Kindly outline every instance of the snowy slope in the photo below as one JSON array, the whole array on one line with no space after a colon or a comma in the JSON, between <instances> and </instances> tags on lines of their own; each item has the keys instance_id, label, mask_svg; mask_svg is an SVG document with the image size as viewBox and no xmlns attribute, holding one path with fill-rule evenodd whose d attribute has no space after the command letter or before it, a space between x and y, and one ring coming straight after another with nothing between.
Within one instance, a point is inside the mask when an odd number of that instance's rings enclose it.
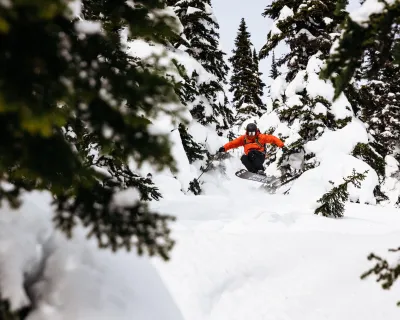
<instances>
[{"instance_id":1,"label":"snowy slope","mask_svg":"<svg viewBox=\"0 0 400 320\"><path fill-rule=\"evenodd\" d=\"M115 254L105 250L99 250L93 241L86 241L82 228L75 228L73 240L66 240L64 235L54 229L51 222L50 196L46 193L34 192L23 196L24 203L18 211L10 210L5 203L0 211L0 289L4 298L9 299L12 308L17 309L32 304L33 309L26 320L87 320L91 319L102 320L116 319L121 320L129 320L133 318L137 320L158 320L165 316L169 319L183 319L169 292L148 258L140 258L134 253L119 252ZM157 301L157 309L152 305Z\"/></svg>"},{"instance_id":2,"label":"snowy slope","mask_svg":"<svg viewBox=\"0 0 400 320\"><path fill-rule=\"evenodd\" d=\"M232 176L231 181L222 183L223 193L193 197L170 193L163 201L154 204L157 209L176 215L178 219L173 232L177 245L168 264L155 263L186 319L232 320L236 319L267 320L319 320L323 319L342 320L358 319L371 320L381 319L390 320L399 319L400 309L395 305L400 296L400 286L396 286L389 292L383 291L372 279L360 281L360 275L371 266L366 257L371 251L382 252L397 245L400 234L400 213L398 209L383 209L379 207L354 204L347 205L345 218L338 220L315 216L304 199L308 190L303 191L303 197L276 195L267 195L259 190L257 183L244 181Z\"/></svg>"},{"instance_id":3,"label":"snowy slope","mask_svg":"<svg viewBox=\"0 0 400 320\"><path fill-rule=\"evenodd\" d=\"M344 219L329 219L314 215L305 189L302 195L270 195L260 190L258 183L239 179L232 173L241 166L238 157L226 161L226 174L204 174L205 195L197 196L183 195L179 181L165 175L157 176L156 182L165 196L163 200L151 203L151 208L177 216L178 220L172 224L173 236L178 242L168 263L158 259L138 258L135 252L114 254L98 250L93 242L84 240L82 228L76 229L73 240L67 241L61 233L55 232L51 224L50 197L46 194L33 193L24 197L25 203L16 213L4 206L0 211L0 256L0 276L1 290L16 308L30 302L34 304L34 311L29 315L28 320L106 319L171 320L195 319L308 320L398 319L400 315L396 302L400 296L399 284L386 293L371 279L361 281L359 276L371 266L366 257L370 252L385 253L387 249L397 245L400 234L400 213L398 209L348 203Z\"/></svg>"}]
</instances>

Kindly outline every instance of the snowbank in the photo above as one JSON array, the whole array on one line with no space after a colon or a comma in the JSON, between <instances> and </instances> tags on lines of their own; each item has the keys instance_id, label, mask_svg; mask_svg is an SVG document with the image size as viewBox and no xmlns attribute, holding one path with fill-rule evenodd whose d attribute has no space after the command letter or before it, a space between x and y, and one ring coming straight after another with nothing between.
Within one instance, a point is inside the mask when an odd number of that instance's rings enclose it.
<instances>
[{"instance_id":1,"label":"snowbank","mask_svg":"<svg viewBox=\"0 0 400 320\"><path fill-rule=\"evenodd\" d=\"M362 5L361 7L357 9L352 11L350 14L350 18L355 22L365 27L368 26L368 22L370 18L370 16L374 14L378 14L384 11L385 7L385 3L388 5L393 5L398 0L387 0L383 1L375 0L366 0Z\"/></svg>"},{"instance_id":2,"label":"snowbank","mask_svg":"<svg viewBox=\"0 0 400 320\"><path fill-rule=\"evenodd\" d=\"M128 319L157 320L163 318L184 320L159 275L152 265L149 258L137 256L135 252L128 253L122 252L115 254L105 250L99 250L93 241L88 241L82 228L76 228L72 240L67 240L64 235L54 229L52 223L51 197L46 193L33 192L23 196L23 205L17 210L11 210L4 202L0 214L0 288L3 298L10 299L11 307L15 309L31 304L34 310L27 316L27 320L108 319Z\"/></svg>"},{"instance_id":3,"label":"snowbank","mask_svg":"<svg viewBox=\"0 0 400 320\"><path fill-rule=\"evenodd\" d=\"M357 204L347 204L345 219L328 219L314 215L310 209L305 208L302 200L291 196L265 194L257 189L257 184L232 177L224 186L224 193L173 200L167 200L157 203L158 208L177 215L178 220L174 229L177 245L168 264L155 264L181 309L185 319L198 320L241 320L245 319L286 320L351 320L355 317L367 320L398 320L400 311L396 305L400 292L400 287L396 286L389 290L382 290L373 279L360 280L360 275L372 266L366 258L371 251L380 253L397 244L400 233L400 216L397 210Z\"/></svg>"},{"instance_id":4,"label":"snowbank","mask_svg":"<svg viewBox=\"0 0 400 320\"><path fill-rule=\"evenodd\" d=\"M350 185L348 189L350 200L364 203L375 204L374 189L379 182L376 172L368 165L364 162L350 155L357 143L368 143L368 138L366 130L363 124L358 119L353 119L349 124L342 129L334 131L327 130L318 140L308 142L305 146L306 151L315 154L317 161L321 163L319 166L306 172L294 183L290 192L292 195L305 198L312 203L313 208L317 208L315 202L324 194L334 187L328 181L333 181L335 186L344 182L343 179L351 175L354 168L357 173L362 173L368 170L367 178L361 184L360 190Z\"/></svg>"},{"instance_id":5,"label":"snowbank","mask_svg":"<svg viewBox=\"0 0 400 320\"><path fill-rule=\"evenodd\" d=\"M393 156L387 155L385 158L385 177L384 181L381 185L381 190L384 194L388 196L389 200L385 203L390 205L394 205L399 202L400 196L400 183L398 174L400 170L400 166L397 160Z\"/></svg>"}]
</instances>

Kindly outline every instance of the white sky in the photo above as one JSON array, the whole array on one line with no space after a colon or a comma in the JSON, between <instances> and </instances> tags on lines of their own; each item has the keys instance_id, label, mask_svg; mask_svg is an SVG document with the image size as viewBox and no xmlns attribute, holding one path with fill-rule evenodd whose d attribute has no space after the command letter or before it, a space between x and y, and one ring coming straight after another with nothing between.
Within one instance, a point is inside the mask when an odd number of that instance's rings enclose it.
<instances>
[{"instance_id":1,"label":"white sky","mask_svg":"<svg viewBox=\"0 0 400 320\"><path fill-rule=\"evenodd\" d=\"M220 42L223 50L229 57L234 47L234 42L238 29L241 18L245 18L246 23L251 36L251 40L258 52L266 41L267 35L272 24L272 20L265 18L261 15L264 10L273 0L211 0L214 11L220 26ZM260 62L260 71L263 73L262 78L264 82L268 85L270 82L269 74L271 57L268 57ZM358 0L350 0L350 4L347 10L352 10L360 5ZM285 49L284 47L280 47L276 52L276 56L279 56ZM266 87L265 94L267 94L268 90Z\"/></svg>"}]
</instances>

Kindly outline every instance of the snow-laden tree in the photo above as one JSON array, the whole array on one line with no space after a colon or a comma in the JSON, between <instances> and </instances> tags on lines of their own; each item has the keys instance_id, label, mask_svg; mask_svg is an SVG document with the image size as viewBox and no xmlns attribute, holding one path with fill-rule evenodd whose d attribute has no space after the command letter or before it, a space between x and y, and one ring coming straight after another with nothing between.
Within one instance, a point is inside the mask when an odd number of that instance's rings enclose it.
<instances>
[{"instance_id":1,"label":"snow-laden tree","mask_svg":"<svg viewBox=\"0 0 400 320\"><path fill-rule=\"evenodd\" d=\"M259 59L258 54L255 48L253 50L253 56L254 72L256 76L256 79L257 83L255 88L257 91L256 90L257 97L261 98L264 94L264 92L263 91L265 86L266 86L261 77L263 73L261 71L260 73L259 63ZM261 103L262 111L265 112L266 108L264 103L261 100Z\"/></svg>"},{"instance_id":2,"label":"snow-laden tree","mask_svg":"<svg viewBox=\"0 0 400 320\"><path fill-rule=\"evenodd\" d=\"M265 85L260 78L261 74L259 71L259 63L257 55L250 39L250 35L244 18L242 18L239 27L236 39L235 40L235 49L233 49L233 55L228 59L232 65L232 75L230 81L230 92L233 92L233 103L236 110L236 115L235 124L240 125L246 120L252 117L261 115L266 109L261 97L263 94L263 89Z\"/></svg>"},{"instance_id":3,"label":"snow-laden tree","mask_svg":"<svg viewBox=\"0 0 400 320\"><path fill-rule=\"evenodd\" d=\"M400 204L400 166L399 168L400 157L400 86L397 80L400 75L400 66L389 59L382 69L381 69L366 82L366 76L360 84L351 84L356 87L360 109L361 118L368 124L368 132L370 136L370 141L368 145L359 146L358 156L364 158L377 172L380 176L380 194L383 201L392 204Z\"/></svg>"},{"instance_id":4,"label":"snow-laden tree","mask_svg":"<svg viewBox=\"0 0 400 320\"><path fill-rule=\"evenodd\" d=\"M381 3L372 11L368 11L369 4L350 14L344 25L344 31L342 35L333 46L332 54L323 73L324 78L331 78L335 85L337 94L343 91L351 94L351 98L357 106L361 119L368 124L368 131L370 135L370 140L368 144L360 145L355 149L355 155L367 161L376 171L380 177L380 189L377 189L377 195L380 199L393 204L399 203L400 187L400 173L399 169L400 153L400 120L399 85L397 80L400 74L398 56L400 29L399 25L400 17L399 5Z\"/></svg>"},{"instance_id":5,"label":"snow-laden tree","mask_svg":"<svg viewBox=\"0 0 400 320\"><path fill-rule=\"evenodd\" d=\"M311 168L318 164L313 153L305 150L304 145L309 141L317 140L328 128L332 130L343 128L352 118L353 114L351 106L345 95L341 95L339 100L333 102L333 89L329 82L319 80L319 74L333 42L339 36L338 27L346 15L341 11L335 16L336 1L300 0L285 1L281 0L276 0L264 10L263 15L274 20L273 25L268 35L266 43L260 51L260 57L265 58L282 42L286 43L290 50L276 61L276 66L284 66L287 70L286 75L277 76L270 88L274 111L278 116L281 122L287 126L288 130L274 133L280 134L291 148L278 161L284 179Z\"/></svg>"},{"instance_id":6,"label":"snow-laden tree","mask_svg":"<svg viewBox=\"0 0 400 320\"><path fill-rule=\"evenodd\" d=\"M322 204L313 212L318 215L319 214L326 217L339 218L343 217L345 209L345 205L348 200L349 196L348 187L351 184L357 188L360 188L361 182L366 178L366 173L358 173L354 170L352 174L348 178L344 178L344 182L338 185L333 187L330 191L322 196L317 202Z\"/></svg>"},{"instance_id":7,"label":"snow-laden tree","mask_svg":"<svg viewBox=\"0 0 400 320\"><path fill-rule=\"evenodd\" d=\"M119 36L119 31L125 28L131 37L149 39L154 43L164 44L165 40L179 32L175 18L166 11L164 1L142 1L138 3L111 0L99 2L84 1L81 18L75 19L79 13L79 2L73 2L69 8L66 1L44 0L40 1L6 1L1 4L0 17L0 83L1 108L0 113L0 133L2 137L0 167L2 184L0 190L1 199L16 208L19 204L19 196L23 191L46 190L53 194L56 226L70 236L74 227L80 223L87 227L91 236L96 238L100 247L115 250L136 248L139 254L146 253L167 258L173 243L166 223L173 218L147 210L146 200L157 199L160 195L150 178L135 173L129 163L147 164L160 169L165 167L175 169L175 164L171 152L168 127L173 125L174 119L182 123L181 106L170 81L159 72L167 69L153 61L153 69L146 68L146 63L127 54ZM28 301L12 302L10 306L14 311L26 306ZM7 300L11 291L3 291L3 282L0 286L0 298ZM12 317L3 309L4 305L0 307L3 316Z\"/></svg>"},{"instance_id":8,"label":"snow-laden tree","mask_svg":"<svg viewBox=\"0 0 400 320\"><path fill-rule=\"evenodd\" d=\"M359 152L359 156L363 157L378 166L381 182L380 190L385 200L393 204L399 203L400 188L399 143L399 124L400 120L399 101L399 87L398 82L400 58L399 26L400 22L400 2L396 0L385 1L371 0L364 1L362 6L350 14L343 26L343 32L332 48L332 53L322 74L324 78L331 79L335 86L335 95L337 96L346 89L354 86L357 93L355 97L360 105L362 119L368 123L369 144L362 146L365 152ZM363 275L363 278L374 274L384 289L390 289L399 276L400 264L391 264L385 259L372 253L368 258L376 262L376 265ZM393 250L398 257L398 248Z\"/></svg>"},{"instance_id":9,"label":"snow-laden tree","mask_svg":"<svg viewBox=\"0 0 400 320\"><path fill-rule=\"evenodd\" d=\"M176 0L169 1L169 5L173 7L183 26L183 33L184 37L177 39L175 46L185 45L190 45L184 50L188 53L200 63L209 73L213 74L222 82L226 82L226 77L229 69L224 60L225 53L220 49L219 42L219 32L218 34L219 25L212 8L210 0Z\"/></svg>"},{"instance_id":10,"label":"snow-laden tree","mask_svg":"<svg viewBox=\"0 0 400 320\"><path fill-rule=\"evenodd\" d=\"M169 50L174 51L176 67L180 76L173 75L176 84L175 88L182 104L188 107L193 118L191 122L179 125L180 137L190 164L202 172L207 168L211 168L207 164L210 160L211 155L216 150L209 150L207 140L212 130L220 136L228 136L228 131L233 121L233 114L224 87L228 70L228 67L224 60L224 54L219 45L219 26L209 0L205 1L191 0L171 0L167 2L181 22L182 28L180 35L175 37L170 41L173 47ZM201 184L195 177L190 183L189 190L196 194L201 193Z\"/></svg>"},{"instance_id":11,"label":"snow-laden tree","mask_svg":"<svg viewBox=\"0 0 400 320\"><path fill-rule=\"evenodd\" d=\"M194 94L198 98L190 102L193 105L191 112L194 118L200 123L204 125L209 124L216 124L216 128L220 133L229 128L233 120L233 114L225 94L224 87L229 69L224 59L225 53L220 49L218 28L219 30L219 25L213 11L210 0L168 0L168 5L172 6L176 14L182 23L183 29L181 36L175 38L172 42L175 47L187 53L202 65L205 70L214 77L206 79L207 81L202 80L197 73L188 74L188 81L196 84Z\"/></svg>"},{"instance_id":12,"label":"snow-laden tree","mask_svg":"<svg viewBox=\"0 0 400 320\"><path fill-rule=\"evenodd\" d=\"M335 85L335 96L338 96L347 86L352 80L355 73L362 65L367 57L369 61L368 66L365 71L371 76L385 66L391 54L397 64L400 62L400 45L398 41L398 26L400 18L400 6L398 0L383 1L375 0L369 0L362 7L352 12L343 24L343 32L332 48L332 53L328 61L327 66L323 73L323 77L331 79ZM370 50L373 48L378 50Z\"/></svg>"}]
</instances>

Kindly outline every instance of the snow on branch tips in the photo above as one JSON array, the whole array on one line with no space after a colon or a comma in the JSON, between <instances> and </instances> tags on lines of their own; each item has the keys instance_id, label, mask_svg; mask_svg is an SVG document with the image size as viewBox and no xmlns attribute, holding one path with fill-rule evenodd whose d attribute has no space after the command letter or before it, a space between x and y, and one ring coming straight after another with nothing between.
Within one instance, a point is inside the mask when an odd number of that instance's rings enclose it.
<instances>
[{"instance_id":1,"label":"snow on branch tips","mask_svg":"<svg viewBox=\"0 0 400 320\"><path fill-rule=\"evenodd\" d=\"M318 215L319 214L326 217L331 217L338 218L343 217L344 209L345 204L349 197L349 193L347 190L349 184L353 184L356 188L360 188L360 182L364 180L368 171L366 171L363 173L356 173L355 169L353 169L353 174L346 178L342 178L346 181L339 185L334 187L327 193L322 196L317 202L322 204L313 212ZM330 181L333 186L334 183Z\"/></svg>"},{"instance_id":2,"label":"snow on branch tips","mask_svg":"<svg viewBox=\"0 0 400 320\"><path fill-rule=\"evenodd\" d=\"M400 0L389 0L385 1L375 0L367 0L357 9L350 13L349 17L345 22L339 40L331 47L331 54L321 75L322 79L329 79L335 84L335 100L343 92L352 80L357 70L363 69L367 77L374 75L388 62L387 58L389 54L393 55L399 63L398 48L398 34L397 30L400 16Z\"/></svg>"},{"instance_id":3,"label":"snow on branch tips","mask_svg":"<svg viewBox=\"0 0 400 320\"><path fill-rule=\"evenodd\" d=\"M390 259L384 259L376 254L372 253L368 256L368 260L376 262L375 266L367 271L361 275L361 279L365 279L373 275L377 277L376 281L380 283L383 289L388 290L394 285L395 281L397 281L400 276L400 258L399 260L400 247L396 249L389 249L389 252L396 253L397 263L390 263L388 260ZM400 301L398 301L396 305L400 307Z\"/></svg>"}]
</instances>

